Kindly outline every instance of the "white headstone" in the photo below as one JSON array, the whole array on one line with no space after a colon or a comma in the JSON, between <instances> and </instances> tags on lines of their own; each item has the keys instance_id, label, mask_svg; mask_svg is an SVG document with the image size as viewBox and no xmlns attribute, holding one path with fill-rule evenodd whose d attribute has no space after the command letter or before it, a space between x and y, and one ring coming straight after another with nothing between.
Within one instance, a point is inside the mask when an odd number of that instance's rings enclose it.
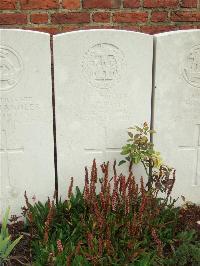
<instances>
[{"instance_id":1,"label":"white headstone","mask_svg":"<svg viewBox=\"0 0 200 266\"><path fill-rule=\"evenodd\" d=\"M50 44L50 37L48 34L19 30L0 30L0 160L1 164L0 173L0 208L1 212L10 204L12 213L21 213L21 207L25 205L24 196L25 189L30 199L34 196L39 200L43 201L54 192L54 164L52 107L51 65Z\"/></svg>"},{"instance_id":2,"label":"white headstone","mask_svg":"<svg viewBox=\"0 0 200 266\"><path fill-rule=\"evenodd\" d=\"M58 171L60 190L64 196L67 194L67 189L70 179L70 175L74 177L77 184L82 187L84 183L84 166L91 166L93 158L96 158L98 164L108 160L112 163L115 158L118 162L123 158L120 154L121 147L126 143L127 137L126 131L128 127L135 125L141 125L145 121L149 122L151 110L150 104L151 100L152 64L153 45L152 36L144 34L124 31L106 30L91 30L70 33L66 33L54 36L55 87L56 107L57 140L58 160Z\"/></svg>"},{"instance_id":3,"label":"white headstone","mask_svg":"<svg viewBox=\"0 0 200 266\"><path fill-rule=\"evenodd\" d=\"M200 203L200 30L192 30L188 31L180 31L155 35L156 47L155 98L155 106L154 127L157 132L155 139L155 144L157 148L163 155L163 157L168 164L176 169L176 179L173 196L177 197L183 195L188 200Z\"/></svg>"}]
</instances>

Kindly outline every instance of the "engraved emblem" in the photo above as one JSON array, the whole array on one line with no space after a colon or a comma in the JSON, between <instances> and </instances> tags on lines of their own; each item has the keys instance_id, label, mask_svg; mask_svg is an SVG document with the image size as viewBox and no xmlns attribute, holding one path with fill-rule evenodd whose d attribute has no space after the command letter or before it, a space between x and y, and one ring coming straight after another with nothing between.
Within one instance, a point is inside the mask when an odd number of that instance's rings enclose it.
<instances>
[{"instance_id":1,"label":"engraved emblem","mask_svg":"<svg viewBox=\"0 0 200 266\"><path fill-rule=\"evenodd\" d=\"M107 89L111 87L115 82L119 81L122 75L123 70L124 66L124 56L122 52L121 52L119 48L111 44L105 43L99 43L90 48L86 53L84 57L83 64L82 66L84 74L91 85L101 89Z\"/></svg>"},{"instance_id":2,"label":"engraved emblem","mask_svg":"<svg viewBox=\"0 0 200 266\"><path fill-rule=\"evenodd\" d=\"M200 45L197 45L192 48L186 56L183 63L182 72L183 76L186 81L186 82L195 87L199 87L200 89Z\"/></svg>"},{"instance_id":3,"label":"engraved emblem","mask_svg":"<svg viewBox=\"0 0 200 266\"><path fill-rule=\"evenodd\" d=\"M0 46L0 91L6 91L12 89L19 81L20 80L23 68L22 60L20 56L14 50L9 47L5 46Z\"/></svg>"}]
</instances>

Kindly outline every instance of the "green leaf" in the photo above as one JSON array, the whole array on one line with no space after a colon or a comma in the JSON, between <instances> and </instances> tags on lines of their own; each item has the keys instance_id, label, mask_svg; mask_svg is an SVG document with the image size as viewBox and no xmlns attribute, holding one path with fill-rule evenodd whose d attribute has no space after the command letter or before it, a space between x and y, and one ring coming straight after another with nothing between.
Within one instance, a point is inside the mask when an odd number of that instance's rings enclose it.
<instances>
[{"instance_id":1,"label":"green leaf","mask_svg":"<svg viewBox=\"0 0 200 266\"><path fill-rule=\"evenodd\" d=\"M125 150L121 150L123 151L119 154L123 155L127 155L129 152L129 151L124 149Z\"/></svg>"},{"instance_id":2,"label":"green leaf","mask_svg":"<svg viewBox=\"0 0 200 266\"><path fill-rule=\"evenodd\" d=\"M139 163L141 159L140 160L140 156L134 156L132 159L134 164L138 164Z\"/></svg>"},{"instance_id":3,"label":"green leaf","mask_svg":"<svg viewBox=\"0 0 200 266\"><path fill-rule=\"evenodd\" d=\"M0 245L0 254L2 258L10 242L10 236L6 237L5 239L1 238Z\"/></svg>"},{"instance_id":4,"label":"green leaf","mask_svg":"<svg viewBox=\"0 0 200 266\"><path fill-rule=\"evenodd\" d=\"M132 132L128 132L129 137L133 138L133 133Z\"/></svg>"},{"instance_id":5,"label":"green leaf","mask_svg":"<svg viewBox=\"0 0 200 266\"><path fill-rule=\"evenodd\" d=\"M137 126L135 126L136 130L142 133L143 131L143 129Z\"/></svg>"},{"instance_id":6,"label":"green leaf","mask_svg":"<svg viewBox=\"0 0 200 266\"><path fill-rule=\"evenodd\" d=\"M135 140L141 136L140 134L135 134L134 136L134 140Z\"/></svg>"},{"instance_id":7,"label":"green leaf","mask_svg":"<svg viewBox=\"0 0 200 266\"><path fill-rule=\"evenodd\" d=\"M9 207L6 211L5 215L4 215L2 223L1 234L3 237L3 238L8 237L9 234L8 233L7 225L8 221L8 217L10 212L10 208Z\"/></svg>"},{"instance_id":8,"label":"green leaf","mask_svg":"<svg viewBox=\"0 0 200 266\"><path fill-rule=\"evenodd\" d=\"M11 243L10 238L12 237L9 234L7 227L8 220L10 209L11 208L8 208L3 218L1 231L0 234L0 261L4 260L8 259L7 258L10 254L13 249L18 243L21 240L22 236L21 236Z\"/></svg>"},{"instance_id":9,"label":"green leaf","mask_svg":"<svg viewBox=\"0 0 200 266\"><path fill-rule=\"evenodd\" d=\"M149 130L148 132L151 134L155 134L157 132L154 130Z\"/></svg>"},{"instance_id":10,"label":"green leaf","mask_svg":"<svg viewBox=\"0 0 200 266\"><path fill-rule=\"evenodd\" d=\"M20 236L20 237L13 241L8 247L6 251L3 255L3 257L2 255L3 259L7 258L16 245L17 245L22 238L24 236Z\"/></svg>"},{"instance_id":11,"label":"green leaf","mask_svg":"<svg viewBox=\"0 0 200 266\"><path fill-rule=\"evenodd\" d=\"M119 166L127 162L125 160L121 160L118 165Z\"/></svg>"}]
</instances>

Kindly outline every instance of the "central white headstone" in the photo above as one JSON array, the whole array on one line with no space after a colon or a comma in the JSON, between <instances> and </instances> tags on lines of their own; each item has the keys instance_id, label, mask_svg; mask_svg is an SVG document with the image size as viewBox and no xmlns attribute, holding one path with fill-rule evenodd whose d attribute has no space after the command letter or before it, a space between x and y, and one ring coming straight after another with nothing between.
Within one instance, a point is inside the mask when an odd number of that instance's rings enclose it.
<instances>
[{"instance_id":1,"label":"central white headstone","mask_svg":"<svg viewBox=\"0 0 200 266\"><path fill-rule=\"evenodd\" d=\"M112 163L115 158L118 162L123 158L120 154L121 146L126 143L127 135L126 131L128 127L135 125L141 125L145 121L149 122L151 110L150 104L151 100L152 64L153 43L151 36L139 33L123 31L107 30L92 30L61 34L54 37L55 86L58 163L58 173L61 195L66 195L69 182L71 176L75 177L76 184L83 188L84 180L84 167L92 165L92 161L95 157L99 164L108 160Z\"/></svg>"},{"instance_id":2,"label":"central white headstone","mask_svg":"<svg viewBox=\"0 0 200 266\"><path fill-rule=\"evenodd\" d=\"M155 99L155 109L154 126L157 132L155 136L155 142L157 149L161 151L166 162L176 169L176 180L174 190L172 196L177 197L183 195L189 200L200 204L200 30L192 30L188 31L180 31L155 35L156 48Z\"/></svg>"},{"instance_id":3,"label":"central white headstone","mask_svg":"<svg viewBox=\"0 0 200 266\"><path fill-rule=\"evenodd\" d=\"M0 30L0 164L0 212L10 205L12 213L21 213L21 207L25 205L24 196L25 189L30 198L34 196L39 200L43 201L54 193L54 164L52 107L51 65L50 42L50 37L48 34L19 30Z\"/></svg>"}]
</instances>

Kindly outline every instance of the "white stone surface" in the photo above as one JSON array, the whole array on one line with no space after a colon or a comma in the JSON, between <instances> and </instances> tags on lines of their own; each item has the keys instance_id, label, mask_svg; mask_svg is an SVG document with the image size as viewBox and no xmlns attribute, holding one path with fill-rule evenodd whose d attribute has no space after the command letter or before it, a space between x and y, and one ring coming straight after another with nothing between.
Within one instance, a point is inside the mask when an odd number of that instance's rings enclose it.
<instances>
[{"instance_id":1,"label":"white stone surface","mask_svg":"<svg viewBox=\"0 0 200 266\"><path fill-rule=\"evenodd\" d=\"M181 195L185 196L187 200L200 203L200 30L192 30L188 31L181 31L155 35L156 45L156 53L155 108L154 127L157 132L155 139L156 148L161 151L166 162L176 169L176 181L173 196L177 197Z\"/></svg>"},{"instance_id":2,"label":"white stone surface","mask_svg":"<svg viewBox=\"0 0 200 266\"><path fill-rule=\"evenodd\" d=\"M54 36L55 87L56 107L57 139L59 187L63 196L67 196L67 190L71 176L75 177L75 184L83 188L84 178L84 167L92 164L93 157L99 164L105 161L121 160L120 149L127 139L127 128L134 125L140 125L145 121L149 122L150 118L151 85L152 79L152 61L153 45L152 36L133 32L109 30L91 30L70 33L66 33Z\"/></svg>"},{"instance_id":3,"label":"white stone surface","mask_svg":"<svg viewBox=\"0 0 200 266\"><path fill-rule=\"evenodd\" d=\"M50 42L50 37L48 34L19 30L0 30L0 131L0 208L1 212L10 204L12 213L21 213L21 207L25 205L24 196L24 191L27 190L27 195L31 198L34 196L41 201L46 200L49 195L53 195L54 185L53 133L52 110L51 67Z\"/></svg>"}]
</instances>

